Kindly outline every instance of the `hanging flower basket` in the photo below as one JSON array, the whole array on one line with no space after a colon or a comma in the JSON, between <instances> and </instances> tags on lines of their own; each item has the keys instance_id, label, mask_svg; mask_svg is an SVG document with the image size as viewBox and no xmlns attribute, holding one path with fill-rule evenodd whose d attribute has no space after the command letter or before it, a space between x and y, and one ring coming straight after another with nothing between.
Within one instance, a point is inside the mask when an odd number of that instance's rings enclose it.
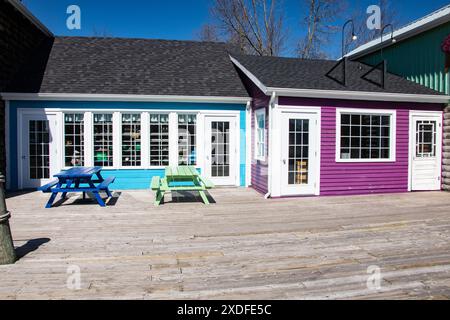
<instances>
[{"instance_id":1,"label":"hanging flower basket","mask_svg":"<svg viewBox=\"0 0 450 320\"><path fill-rule=\"evenodd\" d=\"M443 42L441 46L441 48L444 53L446 57L445 62L445 72L447 73L450 69L450 35L448 35Z\"/></svg>"}]
</instances>

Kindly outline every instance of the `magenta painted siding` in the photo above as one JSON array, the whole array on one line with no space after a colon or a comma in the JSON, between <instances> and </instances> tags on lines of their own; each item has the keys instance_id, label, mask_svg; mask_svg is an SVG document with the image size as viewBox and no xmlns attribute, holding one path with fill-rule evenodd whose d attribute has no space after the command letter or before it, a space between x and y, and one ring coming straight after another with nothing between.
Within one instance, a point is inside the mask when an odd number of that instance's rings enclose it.
<instances>
[{"instance_id":1,"label":"magenta painted siding","mask_svg":"<svg viewBox=\"0 0 450 320\"><path fill-rule=\"evenodd\" d=\"M268 144L269 124L268 105L271 98L262 93L249 79L238 70L246 88L253 99L252 103L251 126L251 186L260 193L266 194L268 191L268 165L267 158L265 162L255 160L255 156L256 152L255 147L255 135L256 131L255 128L255 110L265 108L266 112L266 126L267 134L266 138L267 144L267 149L269 148Z\"/></svg>"},{"instance_id":2,"label":"magenta painted siding","mask_svg":"<svg viewBox=\"0 0 450 320\"><path fill-rule=\"evenodd\" d=\"M409 129L409 116L410 110L430 110L443 111L443 105L376 102L338 101L322 99L279 98L279 105L304 106L314 106L321 107L321 176L320 180L321 188L321 195L341 195L383 193L406 192L408 188ZM367 108L397 110L396 162L380 163L336 163L336 108Z\"/></svg>"}]
</instances>

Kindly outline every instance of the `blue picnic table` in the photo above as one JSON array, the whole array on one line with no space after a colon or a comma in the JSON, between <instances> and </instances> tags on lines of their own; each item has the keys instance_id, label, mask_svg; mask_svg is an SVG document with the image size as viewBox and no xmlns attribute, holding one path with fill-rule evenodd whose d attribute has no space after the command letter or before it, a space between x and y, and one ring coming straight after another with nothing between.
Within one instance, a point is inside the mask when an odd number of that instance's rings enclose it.
<instances>
[{"instance_id":1,"label":"blue picnic table","mask_svg":"<svg viewBox=\"0 0 450 320\"><path fill-rule=\"evenodd\" d=\"M63 171L53 176L58 179L38 188L39 191L52 194L45 208L51 208L58 194L61 193L61 199L65 199L68 193L83 193L83 197L84 199L87 193L92 193L101 207L105 207L106 205L99 192L106 192L109 199L113 196L108 186L115 181L115 177L109 177L104 179L101 174L102 167L75 167L65 171Z\"/></svg>"}]
</instances>

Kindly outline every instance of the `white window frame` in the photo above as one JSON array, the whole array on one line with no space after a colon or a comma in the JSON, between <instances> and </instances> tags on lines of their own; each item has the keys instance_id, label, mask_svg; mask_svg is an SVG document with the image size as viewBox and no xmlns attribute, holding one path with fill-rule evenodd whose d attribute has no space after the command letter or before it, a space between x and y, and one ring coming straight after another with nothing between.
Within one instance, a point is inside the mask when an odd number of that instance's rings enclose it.
<instances>
[{"instance_id":1,"label":"white window frame","mask_svg":"<svg viewBox=\"0 0 450 320\"><path fill-rule=\"evenodd\" d=\"M397 113L396 110L365 109L343 108L337 108L336 111L336 163L379 163L396 162L396 149L397 145L396 136ZM389 158L385 159L341 159L341 114L364 115L382 115L390 117L390 154Z\"/></svg>"},{"instance_id":2,"label":"white window frame","mask_svg":"<svg viewBox=\"0 0 450 320\"><path fill-rule=\"evenodd\" d=\"M255 156L255 160L262 161L266 161L267 157L267 139L266 118L266 108L256 109L254 118L255 124L255 131L254 142ZM259 130L261 130L258 125L258 118L259 116L263 116L264 121L263 136L263 141L262 143L264 147L263 151L263 155L259 155L259 148L258 144L260 144L259 140Z\"/></svg>"},{"instance_id":3,"label":"white window frame","mask_svg":"<svg viewBox=\"0 0 450 320\"><path fill-rule=\"evenodd\" d=\"M112 124L113 139L112 143L113 151L113 159L112 157L113 166L103 166L104 169L114 169L115 165L116 154L115 141L117 139L116 132L114 112L110 111L106 112L104 112L100 110L96 110L92 112L92 120L90 132L89 137L90 135L91 143L91 150L90 158L92 158L92 165L95 165L95 151L94 124L95 126L94 117L96 115L111 115L112 117L112 121L111 126Z\"/></svg>"},{"instance_id":4,"label":"white window frame","mask_svg":"<svg viewBox=\"0 0 450 320\"><path fill-rule=\"evenodd\" d=\"M83 115L83 131L84 129L83 136L84 147L83 160L83 166L92 166L93 161L93 157L91 158L91 146L90 142L91 126L92 122L91 122L89 117L93 116L90 112L77 110L68 110L62 112L62 123L61 127L62 131L62 145L61 152L63 168L65 171L75 166L66 166L66 147L65 142L66 144L65 115L68 114L73 114L71 115L79 114Z\"/></svg>"}]
</instances>

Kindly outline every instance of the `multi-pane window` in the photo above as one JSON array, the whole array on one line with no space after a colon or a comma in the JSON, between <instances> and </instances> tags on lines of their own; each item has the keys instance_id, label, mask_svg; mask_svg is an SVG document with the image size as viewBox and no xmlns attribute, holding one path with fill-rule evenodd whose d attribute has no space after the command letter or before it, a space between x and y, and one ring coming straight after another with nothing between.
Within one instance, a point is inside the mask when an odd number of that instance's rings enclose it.
<instances>
[{"instance_id":1,"label":"multi-pane window","mask_svg":"<svg viewBox=\"0 0 450 320\"><path fill-rule=\"evenodd\" d=\"M255 136L256 142L256 149L255 151L256 155L256 159L264 161L265 160L266 144L266 126L265 113L265 109L261 109L261 110L256 111L256 133L255 131L256 138Z\"/></svg>"},{"instance_id":2,"label":"multi-pane window","mask_svg":"<svg viewBox=\"0 0 450 320\"><path fill-rule=\"evenodd\" d=\"M179 114L178 117L178 165L197 165L196 140L196 128L197 116L194 114Z\"/></svg>"},{"instance_id":3,"label":"multi-pane window","mask_svg":"<svg viewBox=\"0 0 450 320\"><path fill-rule=\"evenodd\" d=\"M94 166L113 167L113 118L112 114L94 114L93 131L94 139L93 143L94 147Z\"/></svg>"},{"instance_id":4,"label":"multi-pane window","mask_svg":"<svg viewBox=\"0 0 450 320\"><path fill-rule=\"evenodd\" d=\"M64 114L64 132L65 154L65 167L84 166L84 114Z\"/></svg>"},{"instance_id":5,"label":"multi-pane window","mask_svg":"<svg viewBox=\"0 0 450 320\"><path fill-rule=\"evenodd\" d=\"M169 114L150 114L150 166L169 166Z\"/></svg>"},{"instance_id":6,"label":"multi-pane window","mask_svg":"<svg viewBox=\"0 0 450 320\"><path fill-rule=\"evenodd\" d=\"M289 119L289 175L288 177L290 185L301 185L309 183L309 149L310 145L309 140L310 136L309 121L308 119Z\"/></svg>"},{"instance_id":7,"label":"multi-pane window","mask_svg":"<svg viewBox=\"0 0 450 320\"><path fill-rule=\"evenodd\" d=\"M228 177L230 174L230 121L212 121L211 124L211 129L212 133L211 140L211 172L213 177Z\"/></svg>"},{"instance_id":8,"label":"multi-pane window","mask_svg":"<svg viewBox=\"0 0 450 320\"><path fill-rule=\"evenodd\" d=\"M122 166L127 167L132 167L141 166L141 114L122 114Z\"/></svg>"},{"instance_id":9,"label":"multi-pane window","mask_svg":"<svg viewBox=\"0 0 450 320\"><path fill-rule=\"evenodd\" d=\"M428 158L436 156L436 143L437 133L436 128L437 124L436 121L421 121L416 121L416 157L421 158Z\"/></svg>"},{"instance_id":10,"label":"multi-pane window","mask_svg":"<svg viewBox=\"0 0 450 320\"><path fill-rule=\"evenodd\" d=\"M50 158L49 151L50 143L49 122L46 120L29 120L29 161L30 179L46 179L50 178Z\"/></svg>"},{"instance_id":11,"label":"multi-pane window","mask_svg":"<svg viewBox=\"0 0 450 320\"><path fill-rule=\"evenodd\" d=\"M352 159L361 160L368 159L389 160L391 156L391 145L394 143L391 140L391 115L373 114L340 113L340 118L340 143L340 160Z\"/></svg>"}]
</instances>

